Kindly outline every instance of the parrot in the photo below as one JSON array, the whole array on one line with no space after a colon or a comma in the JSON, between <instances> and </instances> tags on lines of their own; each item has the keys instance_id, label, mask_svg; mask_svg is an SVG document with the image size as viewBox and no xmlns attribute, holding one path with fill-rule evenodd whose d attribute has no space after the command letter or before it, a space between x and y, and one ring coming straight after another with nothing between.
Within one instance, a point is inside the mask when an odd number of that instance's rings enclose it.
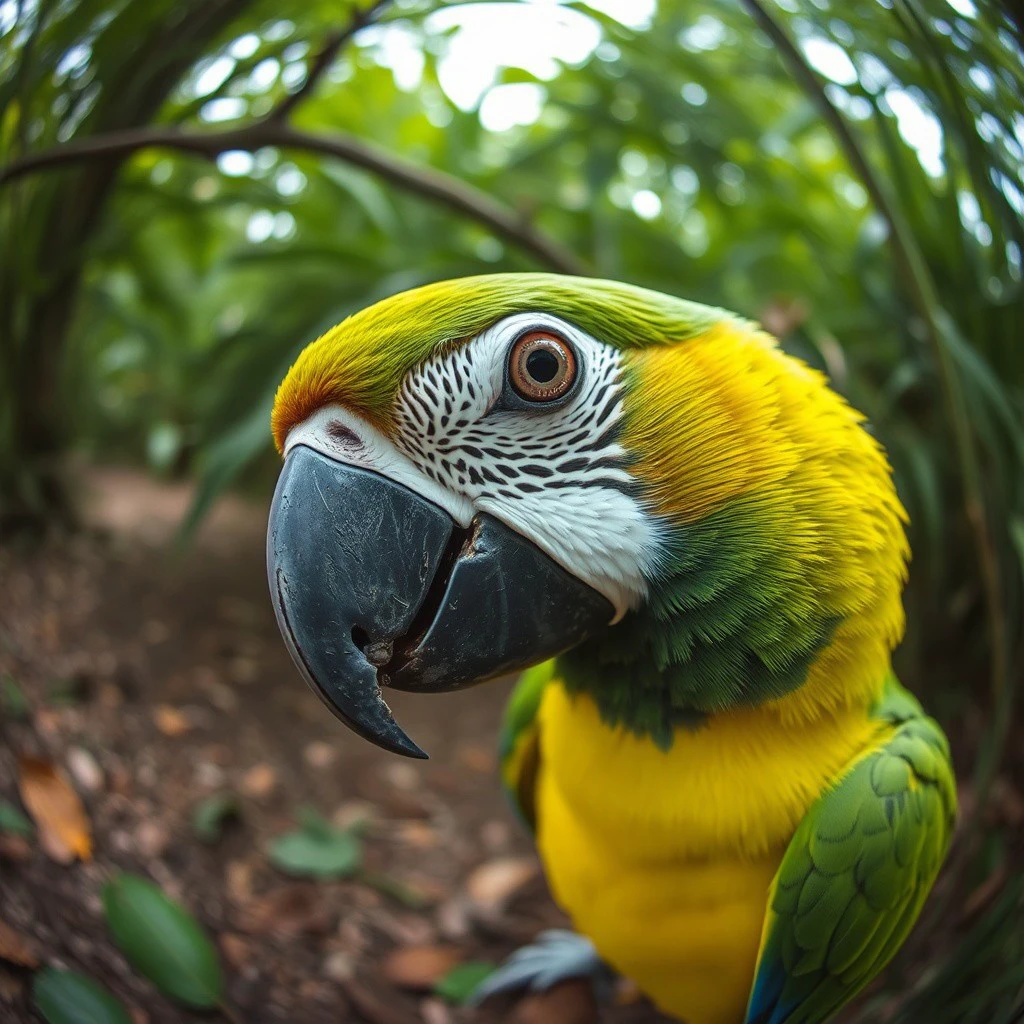
<instances>
[{"instance_id":1,"label":"parrot","mask_svg":"<svg viewBox=\"0 0 1024 1024\"><path fill-rule=\"evenodd\" d=\"M816 370L788 353L758 325L728 311L615 281L530 272L479 275L423 285L363 307L303 349L276 392L270 426L283 463L271 507L267 539L268 580L277 623L299 673L344 725L388 751L418 759L427 756L390 713L382 691L443 692L519 674L500 733L500 781L533 837L552 895L572 923L519 950L478 989L477 998L585 977L598 989L626 977L666 1015L693 1024L819 1024L830 1019L886 966L913 927L949 849L957 811L950 748L939 726L894 676L891 657L906 627L901 595L908 567L907 521L886 455L867 422Z\"/></svg>"}]
</instances>

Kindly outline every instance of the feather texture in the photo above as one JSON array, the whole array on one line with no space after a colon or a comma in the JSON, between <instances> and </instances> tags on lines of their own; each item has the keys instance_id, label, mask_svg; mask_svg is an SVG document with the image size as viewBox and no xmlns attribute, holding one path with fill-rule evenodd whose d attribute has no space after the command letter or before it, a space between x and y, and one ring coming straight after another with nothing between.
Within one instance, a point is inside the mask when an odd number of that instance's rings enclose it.
<instances>
[{"instance_id":1,"label":"feather texture","mask_svg":"<svg viewBox=\"0 0 1024 1024\"><path fill-rule=\"evenodd\" d=\"M947 852L954 824L956 798L947 742L938 727L892 679L875 715L891 727L875 746L861 754L809 811L792 839L773 883L746 1024L820 1024L854 996L888 963L905 939L919 913Z\"/></svg>"},{"instance_id":2,"label":"feather texture","mask_svg":"<svg viewBox=\"0 0 1024 1024\"><path fill-rule=\"evenodd\" d=\"M305 350L278 391L272 426L279 449L294 426L313 423L319 410L341 410L350 433L370 433L383 465L412 465L406 486L428 486L468 518L483 506L472 475L530 496L547 480L566 485L601 524L576 530L527 501L490 508L558 560L586 542L629 562L638 573L624 617L584 645L526 674L513 694L501 739L502 779L513 804L536 836L554 894L606 960L631 977L665 1009L697 1024L820 1024L884 966L913 923L947 848L956 799L945 739L891 676L890 657L905 628L900 598L908 554L902 510L885 456L858 414L814 371L781 351L774 340L732 314L623 284L541 274L481 276L432 285L390 298L346 320ZM614 409L593 461L565 452L560 475L544 463L552 432L568 445L585 424L548 418L507 421L492 415L508 342L501 330L524 313L557 317L592 363L615 369L591 381L595 396L577 412L596 423ZM645 542L631 549L593 499L602 478L628 505ZM450 424L460 383L472 385L458 403L467 422ZM403 395L421 410L415 417L403 413Z\"/></svg>"},{"instance_id":3,"label":"feather texture","mask_svg":"<svg viewBox=\"0 0 1024 1024\"><path fill-rule=\"evenodd\" d=\"M684 344L645 349L627 354L628 391L623 441L654 514L667 524L665 552L646 603L619 626L566 656L560 665L567 687L592 693L606 718L667 744L676 725L699 722L700 716L744 704L774 706L783 721L806 720L827 709L874 701L882 690L891 652L905 628L900 598L908 552L903 526L905 519L883 451L863 427L863 417L830 389L821 375L781 352L772 339L742 323L722 323Z\"/></svg>"},{"instance_id":4,"label":"feather texture","mask_svg":"<svg viewBox=\"0 0 1024 1024\"><path fill-rule=\"evenodd\" d=\"M490 325L511 314L526 311L546 312L566 319L605 343L619 349L670 343L697 336L719 320L734 318L724 311L617 282L536 273L486 275L445 281L404 292L357 312L305 348L279 388L272 417L272 429L279 452L290 429L321 407L335 402L384 429L390 424L394 403L406 373L428 358L466 342Z\"/></svg>"}]
</instances>

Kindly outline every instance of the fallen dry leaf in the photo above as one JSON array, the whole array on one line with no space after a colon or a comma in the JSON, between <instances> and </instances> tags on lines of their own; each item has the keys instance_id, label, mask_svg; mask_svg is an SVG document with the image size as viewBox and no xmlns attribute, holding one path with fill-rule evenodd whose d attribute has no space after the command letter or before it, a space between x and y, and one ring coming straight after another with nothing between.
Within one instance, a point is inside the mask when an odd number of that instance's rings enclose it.
<instances>
[{"instance_id":1,"label":"fallen dry leaf","mask_svg":"<svg viewBox=\"0 0 1024 1024\"><path fill-rule=\"evenodd\" d=\"M156 820L148 820L140 823L135 833L135 840L138 851L143 857L150 859L162 856L170 844L172 837L166 825Z\"/></svg>"},{"instance_id":2,"label":"fallen dry leaf","mask_svg":"<svg viewBox=\"0 0 1024 1024\"><path fill-rule=\"evenodd\" d=\"M539 873L539 865L534 857L506 857L492 860L481 865L472 872L467 882L467 889L474 906L480 911L491 914L499 912L519 889Z\"/></svg>"},{"instance_id":3,"label":"fallen dry leaf","mask_svg":"<svg viewBox=\"0 0 1024 1024\"><path fill-rule=\"evenodd\" d=\"M33 969L39 967L40 963L35 943L29 938L16 931L13 927L0 920L0 959L4 960L22 967Z\"/></svg>"},{"instance_id":4,"label":"fallen dry leaf","mask_svg":"<svg viewBox=\"0 0 1024 1024\"><path fill-rule=\"evenodd\" d=\"M34 715L33 722L35 729L40 736L47 737L57 737L60 731L61 723L61 711L50 708L40 708Z\"/></svg>"},{"instance_id":5,"label":"fallen dry leaf","mask_svg":"<svg viewBox=\"0 0 1024 1024\"><path fill-rule=\"evenodd\" d=\"M249 942L237 934L231 933L224 933L219 936L218 941L225 958L231 966L237 970L242 970L253 961L253 949Z\"/></svg>"},{"instance_id":6,"label":"fallen dry leaf","mask_svg":"<svg viewBox=\"0 0 1024 1024\"><path fill-rule=\"evenodd\" d=\"M192 730L192 724L188 717L180 710L170 705L159 705L154 709L153 716L154 724L161 733L169 737L178 737Z\"/></svg>"},{"instance_id":7,"label":"fallen dry leaf","mask_svg":"<svg viewBox=\"0 0 1024 1024\"><path fill-rule=\"evenodd\" d=\"M397 986L413 990L431 990L436 982L461 962L462 957L458 950L451 946L419 945L395 950L385 958L381 966L383 976Z\"/></svg>"},{"instance_id":8,"label":"fallen dry leaf","mask_svg":"<svg viewBox=\"0 0 1024 1024\"><path fill-rule=\"evenodd\" d=\"M376 801L385 808L389 817L400 819L429 819L432 814L430 805L423 797L397 790L381 792Z\"/></svg>"},{"instance_id":9,"label":"fallen dry leaf","mask_svg":"<svg viewBox=\"0 0 1024 1024\"><path fill-rule=\"evenodd\" d=\"M441 842L441 838L437 830L426 822L418 820L400 822L397 830L399 842L421 849L426 849L438 846Z\"/></svg>"},{"instance_id":10,"label":"fallen dry leaf","mask_svg":"<svg viewBox=\"0 0 1024 1024\"><path fill-rule=\"evenodd\" d=\"M459 748L457 755L461 764L472 771L484 774L491 774L497 770L497 762L494 750L488 747L473 745L466 745Z\"/></svg>"},{"instance_id":11,"label":"fallen dry leaf","mask_svg":"<svg viewBox=\"0 0 1024 1024\"><path fill-rule=\"evenodd\" d=\"M41 849L53 860L62 864L71 864L76 858L91 860L92 844L89 820L76 792L52 763L34 757L22 757L19 761L19 785L22 801L37 825Z\"/></svg>"},{"instance_id":12,"label":"fallen dry leaf","mask_svg":"<svg viewBox=\"0 0 1024 1024\"><path fill-rule=\"evenodd\" d=\"M416 769L409 765L397 762L389 762L383 767L382 774L388 784L397 790L407 793L418 789L421 783L420 774Z\"/></svg>"},{"instance_id":13,"label":"fallen dry leaf","mask_svg":"<svg viewBox=\"0 0 1024 1024\"><path fill-rule=\"evenodd\" d=\"M304 759L311 768L318 769L325 769L331 766L337 757L337 750L327 742L316 740L307 744L303 752Z\"/></svg>"},{"instance_id":14,"label":"fallen dry leaf","mask_svg":"<svg viewBox=\"0 0 1024 1024\"><path fill-rule=\"evenodd\" d=\"M597 1006L590 983L577 979L559 984L543 993L530 994L517 1003L511 1018L514 1024L597 1024L599 1019Z\"/></svg>"},{"instance_id":15,"label":"fallen dry leaf","mask_svg":"<svg viewBox=\"0 0 1024 1024\"><path fill-rule=\"evenodd\" d=\"M351 800L343 803L335 810L331 817L332 824L341 829L348 829L354 826L366 826L377 821L380 815L377 809L373 804L359 800Z\"/></svg>"},{"instance_id":16,"label":"fallen dry leaf","mask_svg":"<svg viewBox=\"0 0 1024 1024\"><path fill-rule=\"evenodd\" d=\"M258 764L246 772L242 778L240 787L245 795L256 798L267 796L272 792L276 785L277 779L275 770L268 764Z\"/></svg>"},{"instance_id":17,"label":"fallen dry leaf","mask_svg":"<svg viewBox=\"0 0 1024 1024\"><path fill-rule=\"evenodd\" d=\"M252 883L253 869L250 863L239 860L232 860L227 865L225 872L225 887L229 900L236 904L245 904L252 898Z\"/></svg>"}]
</instances>

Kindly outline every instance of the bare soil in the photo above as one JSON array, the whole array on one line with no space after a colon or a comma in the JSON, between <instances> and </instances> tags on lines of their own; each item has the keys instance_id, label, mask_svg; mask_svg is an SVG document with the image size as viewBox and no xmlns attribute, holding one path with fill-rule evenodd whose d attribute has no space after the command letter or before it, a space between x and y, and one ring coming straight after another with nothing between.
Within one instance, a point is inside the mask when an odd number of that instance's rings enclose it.
<instances>
[{"instance_id":1,"label":"bare soil","mask_svg":"<svg viewBox=\"0 0 1024 1024\"><path fill-rule=\"evenodd\" d=\"M19 805L18 761L27 755L46 759L65 772L86 805L94 843L94 858L66 866L49 858L38 842L0 841L0 925L31 946L40 963L73 968L104 983L128 1005L137 1024L210 1020L170 1002L128 965L112 941L99 901L102 884L118 869L144 874L193 911L220 949L232 1021L308 1024L450 1024L510 1020L525 1024L584 1024L597 1016L584 986L564 986L547 996L475 1011L449 1005L431 992L430 982L445 963L499 960L544 928L566 924L544 885L530 841L519 829L500 792L495 752L500 713L510 685L499 683L444 696L392 695L398 720L432 758L415 764L380 751L346 731L301 682L277 633L264 580L265 509L230 497L218 506L187 550L177 550L172 539L192 496L185 485L158 484L129 470L91 473L86 531L41 547L0 545L0 684L7 673L27 699L27 712L0 716L0 799ZM358 880L315 882L287 877L269 862L272 840L294 828L301 807L310 806L341 827L364 822L365 872ZM913 979L999 892L1003 869L978 887L944 933L925 936L913 962L898 964L900 977ZM38 1021L30 1002L31 970L11 963L0 944L0 1022ZM217 793L235 794L241 812L214 842L203 842L192 825L196 805ZM1002 778L994 812L1018 854L1024 846L1024 804L1018 786ZM628 989L600 1018L615 1024L653 1024L664 1019ZM953 741L968 765L981 725L968 716Z\"/></svg>"},{"instance_id":2,"label":"bare soil","mask_svg":"<svg viewBox=\"0 0 1024 1024\"><path fill-rule=\"evenodd\" d=\"M29 715L0 723L0 798L18 805L18 757L48 758L69 776L87 808L95 847L92 861L65 866L49 859L37 843L0 850L0 920L33 944L42 962L76 969L104 983L130 1007L138 1024L209 1019L168 1001L124 961L107 930L100 901L101 885L117 869L142 873L189 907L217 942L228 981L228 1000L237 1018L249 1022L409 1024L505 1019L512 1010L461 1010L402 982L387 956L412 947L413 964L431 973L426 945L444 947L443 961L499 960L542 928L565 924L546 891L529 839L520 831L499 790L495 740L507 683L439 697L394 694L392 706L404 727L432 756L428 762L409 762L378 750L345 730L300 681L276 630L264 578L265 509L230 498L220 504L184 553L171 543L191 496L187 486L157 484L131 471L105 470L91 475L86 532L39 548L0 547L0 666L28 699ZM268 863L267 847L274 838L296 827L296 812L306 804L340 825L364 821L365 870L375 881L314 882L289 878ZM213 844L201 841L191 823L196 805L214 793L236 793L242 813ZM0 1021L38 1021L30 1005L30 973L0 959ZM519 1009L519 1020L587 1021L594 1013L582 991L572 989ZM635 1000L607 1019L648 1023L662 1018Z\"/></svg>"}]
</instances>

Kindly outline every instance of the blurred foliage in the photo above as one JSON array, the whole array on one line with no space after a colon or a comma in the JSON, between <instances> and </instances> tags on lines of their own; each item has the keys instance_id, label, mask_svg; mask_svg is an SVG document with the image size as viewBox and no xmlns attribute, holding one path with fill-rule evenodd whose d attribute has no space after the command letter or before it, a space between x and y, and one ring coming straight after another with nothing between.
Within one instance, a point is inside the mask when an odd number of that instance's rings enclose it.
<instances>
[{"instance_id":1,"label":"blurred foliage","mask_svg":"<svg viewBox=\"0 0 1024 1024\"><path fill-rule=\"evenodd\" d=\"M361 31L290 117L296 128L363 138L420 166L436 168L501 200L584 259L592 271L734 309L764 323L862 409L890 453L909 514L915 558L907 597L910 627L897 667L946 722L961 716L980 749L978 777L985 790L1011 733L1024 617L1024 353L1021 343L1024 230L1024 56L1020 27L996 5L970 0L888 0L864 5L827 0L777 0L766 8L820 77L820 96L807 91L743 6L731 0L677 0L542 4L394 0L377 24ZM319 332L376 298L431 279L539 265L508 238L342 161L265 146L209 160L164 149L141 149L127 160L68 164L0 186L0 515L52 515L68 453L143 461L159 473L193 473L201 480L197 516L228 485L249 480L265 488L275 465L266 425L274 389L297 352ZM300 87L323 39L346 23L352 4L253 0L0 0L0 159L7 163L50 147L149 124L213 133L252 123ZM916 247L934 292L923 309L893 251L887 225L820 111L824 100L842 117ZM496 66L467 100L457 74L474 42L503 33L545 8L534 55L494 45ZM1011 858L998 845L989 867Z\"/></svg>"}]
</instances>

